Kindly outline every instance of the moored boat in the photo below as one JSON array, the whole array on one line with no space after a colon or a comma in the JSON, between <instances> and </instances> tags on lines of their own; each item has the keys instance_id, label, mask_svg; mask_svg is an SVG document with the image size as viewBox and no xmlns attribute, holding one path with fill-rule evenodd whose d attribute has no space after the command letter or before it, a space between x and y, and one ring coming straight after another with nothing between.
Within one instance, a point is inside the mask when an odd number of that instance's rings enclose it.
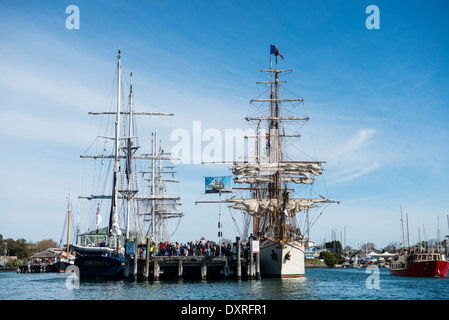
<instances>
[{"instance_id":1,"label":"moored boat","mask_svg":"<svg viewBox=\"0 0 449 320\"><path fill-rule=\"evenodd\" d=\"M269 74L269 81L258 82L266 87L267 98L253 99L249 103L259 104L253 116L246 117L247 121L252 122L256 127L254 136L244 137L255 139L255 154L248 155L243 162L235 162L231 168L235 183L246 184L247 188L233 188L243 190L248 190L249 194L234 197L227 201L233 203L230 207L243 211L252 217L252 235L260 240L260 271L263 277L301 277L305 275L305 243L309 240L307 236L309 226L304 227L301 232L299 223L301 219L308 221L309 211L326 204L339 203L317 193L312 187L316 178L324 172L322 165L325 161L302 159L293 154L288 154L294 144L295 139L300 138L299 130L310 118L299 115L296 108L303 104L304 99L297 97L280 97L280 87L288 81L279 79L281 74L293 71L289 69L279 69L277 57L283 58L275 45L270 45L270 69L261 71ZM271 59L273 54L275 58L274 66Z\"/></svg>"},{"instance_id":2,"label":"moored boat","mask_svg":"<svg viewBox=\"0 0 449 320\"><path fill-rule=\"evenodd\" d=\"M119 49L117 57L117 101L116 110L110 110L102 112L88 112L93 115L115 115L114 133L96 137L104 140L104 147L103 154L85 154L80 157L102 160L96 163L102 167L110 158L109 165L105 166L105 170L99 170L101 175L100 179L93 177L96 182L101 181L102 187L98 189L94 188L95 194L79 196L80 199L94 200L98 201L97 206L96 218L97 237L96 244L89 239L90 243L77 244L70 247L76 252L75 266L79 268L80 278L117 279L129 276L129 270L124 267L131 265L124 262L133 255L134 242L140 243L149 236L155 242L156 227L162 228L167 218L183 216L177 209L179 197L169 197L159 192L163 187L163 183L159 183L157 189L155 179L159 182L168 181L162 179L162 172L156 175L155 166L162 160L173 159L161 150L156 150L157 140L157 133L153 140L153 151L151 155L136 153L140 148L135 119L135 115L152 116L173 116L173 114L158 112L135 112L133 103L132 72L130 77L128 110L122 109L122 85L121 53ZM152 176L151 194L147 196L137 175L138 169L136 159L143 160L151 160L153 169L151 172ZM110 201L110 207L107 231L101 244L99 240L99 226L101 222L101 211L100 204L103 200ZM106 144L109 140L113 142L113 154L106 154ZM148 202L155 203L152 207L152 211L148 213ZM148 215L150 214L152 226L148 227ZM111 189L112 193L104 192L106 187ZM107 184L112 174L112 185ZM160 164L158 169L163 170ZM121 229L122 224L125 228Z\"/></svg>"},{"instance_id":3,"label":"moored boat","mask_svg":"<svg viewBox=\"0 0 449 320\"><path fill-rule=\"evenodd\" d=\"M79 270L79 275L81 279L99 279L122 278L124 275L125 262L124 251L119 239L121 232L119 222L118 209L119 189L118 189L120 169L119 154L120 144L119 146L120 131L119 129L121 109L121 100L120 96L121 92L121 53L119 49L118 54L117 74L118 78L117 83L117 107L115 125L114 148L115 154L113 155L114 163L111 203L109 222L109 245L94 246L72 245L72 249L76 254L75 265ZM97 210L97 230L101 221L99 207ZM127 173L130 169L129 160L127 156Z\"/></svg>"},{"instance_id":4,"label":"moored boat","mask_svg":"<svg viewBox=\"0 0 449 320\"><path fill-rule=\"evenodd\" d=\"M445 260L445 256L440 253L406 253L397 256L396 259L391 262L389 269L391 275L396 276L423 277L447 277L449 268L449 262Z\"/></svg>"},{"instance_id":5,"label":"moored boat","mask_svg":"<svg viewBox=\"0 0 449 320\"><path fill-rule=\"evenodd\" d=\"M389 266L389 271L391 275L396 276L421 277L447 277L449 268L449 263L446 259L444 254L435 249L429 249L425 250L421 245L417 247L404 246L401 251L391 262ZM409 245L408 235L407 237L407 242L404 233L404 222L402 212L402 205L401 208L401 217L402 243ZM406 215L407 225L407 236L408 234L408 218Z\"/></svg>"},{"instance_id":6,"label":"moored boat","mask_svg":"<svg viewBox=\"0 0 449 320\"><path fill-rule=\"evenodd\" d=\"M84 246L72 245L72 249L78 254L75 260L75 265L80 269L80 278L85 279L119 279L123 278L124 274L125 261L123 253L119 252L114 248L98 246Z\"/></svg>"}]
</instances>

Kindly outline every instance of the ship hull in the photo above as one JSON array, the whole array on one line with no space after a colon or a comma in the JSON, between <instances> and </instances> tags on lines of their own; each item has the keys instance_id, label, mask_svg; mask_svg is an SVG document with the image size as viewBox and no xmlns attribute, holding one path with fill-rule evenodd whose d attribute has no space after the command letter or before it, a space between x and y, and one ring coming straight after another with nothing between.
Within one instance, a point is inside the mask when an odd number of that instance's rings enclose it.
<instances>
[{"instance_id":1,"label":"ship hull","mask_svg":"<svg viewBox=\"0 0 449 320\"><path fill-rule=\"evenodd\" d=\"M74 265L79 268L79 275L80 279L120 279L124 278L125 259L123 254L118 254L112 249L108 247L95 247L73 246L72 247L76 252L77 254Z\"/></svg>"},{"instance_id":2,"label":"ship hull","mask_svg":"<svg viewBox=\"0 0 449 320\"><path fill-rule=\"evenodd\" d=\"M283 246L281 243L270 240L261 243L260 252L260 269L262 277L276 277L281 278L300 277L304 277L305 273L305 255L304 253L305 249L303 245L296 241L286 242Z\"/></svg>"},{"instance_id":3,"label":"ship hull","mask_svg":"<svg viewBox=\"0 0 449 320\"><path fill-rule=\"evenodd\" d=\"M389 269L390 275L395 276L421 277L447 277L449 268L449 262L441 260L437 260L433 261L427 261L411 262L407 263L406 268L400 269Z\"/></svg>"},{"instance_id":4,"label":"ship hull","mask_svg":"<svg viewBox=\"0 0 449 320\"><path fill-rule=\"evenodd\" d=\"M75 264L79 269L79 273L80 279L120 279L124 278L124 270L125 264L124 259L122 255L116 255L112 256L108 256L104 257L100 256L80 256L75 259Z\"/></svg>"}]
</instances>

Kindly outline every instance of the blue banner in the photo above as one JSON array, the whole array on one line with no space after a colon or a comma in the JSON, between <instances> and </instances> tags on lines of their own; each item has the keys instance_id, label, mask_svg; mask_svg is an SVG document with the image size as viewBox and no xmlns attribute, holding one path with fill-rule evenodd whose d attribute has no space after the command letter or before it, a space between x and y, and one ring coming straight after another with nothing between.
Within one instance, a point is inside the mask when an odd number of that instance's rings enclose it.
<instances>
[{"instance_id":1,"label":"blue banner","mask_svg":"<svg viewBox=\"0 0 449 320\"><path fill-rule=\"evenodd\" d=\"M205 193L207 193L232 192L231 183L231 176L223 176L221 177L205 177Z\"/></svg>"}]
</instances>

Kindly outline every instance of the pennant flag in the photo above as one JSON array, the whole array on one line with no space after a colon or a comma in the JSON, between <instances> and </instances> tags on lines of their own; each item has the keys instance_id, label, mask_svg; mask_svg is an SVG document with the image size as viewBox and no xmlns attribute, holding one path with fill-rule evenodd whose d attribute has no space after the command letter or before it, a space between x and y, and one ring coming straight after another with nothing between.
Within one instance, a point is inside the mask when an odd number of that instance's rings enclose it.
<instances>
[{"instance_id":1,"label":"pennant flag","mask_svg":"<svg viewBox=\"0 0 449 320\"><path fill-rule=\"evenodd\" d=\"M98 228L101 221L100 211L99 204L97 204L97 208L96 219L96 224L97 228Z\"/></svg>"},{"instance_id":2,"label":"pennant flag","mask_svg":"<svg viewBox=\"0 0 449 320\"><path fill-rule=\"evenodd\" d=\"M106 147L107 139L104 143L103 158L103 160L101 160L101 164L104 165L105 162L104 159L105 152L107 151Z\"/></svg>"},{"instance_id":3,"label":"pennant flag","mask_svg":"<svg viewBox=\"0 0 449 320\"><path fill-rule=\"evenodd\" d=\"M270 45L270 54L276 54L274 55L279 56L283 59L284 59L282 55L279 52L276 46L274 45Z\"/></svg>"}]
</instances>

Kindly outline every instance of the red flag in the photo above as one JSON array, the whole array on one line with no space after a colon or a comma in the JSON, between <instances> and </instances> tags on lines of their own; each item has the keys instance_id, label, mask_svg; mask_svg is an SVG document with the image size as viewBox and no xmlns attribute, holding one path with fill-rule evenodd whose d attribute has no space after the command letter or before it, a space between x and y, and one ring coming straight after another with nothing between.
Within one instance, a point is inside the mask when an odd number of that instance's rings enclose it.
<instances>
[{"instance_id":1,"label":"red flag","mask_svg":"<svg viewBox=\"0 0 449 320\"><path fill-rule=\"evenodd\" d=\"M270 46L270 54L276 54L274 55L279 56L283 59L284 59L282 55L279 52L277 48L277 46L271 45Z\"/></svg>"},{"instance_id":2,"label":"red flag","mask_svg":"<svg viewBox=\"0 0 449 320\"><path fill-rule=\"evenodd\" d=\"M277 48L275 48L275 55L277 55L281 57L283 60L284 58L283 57L279 52Z\"/></svg>"}]
</instances>

